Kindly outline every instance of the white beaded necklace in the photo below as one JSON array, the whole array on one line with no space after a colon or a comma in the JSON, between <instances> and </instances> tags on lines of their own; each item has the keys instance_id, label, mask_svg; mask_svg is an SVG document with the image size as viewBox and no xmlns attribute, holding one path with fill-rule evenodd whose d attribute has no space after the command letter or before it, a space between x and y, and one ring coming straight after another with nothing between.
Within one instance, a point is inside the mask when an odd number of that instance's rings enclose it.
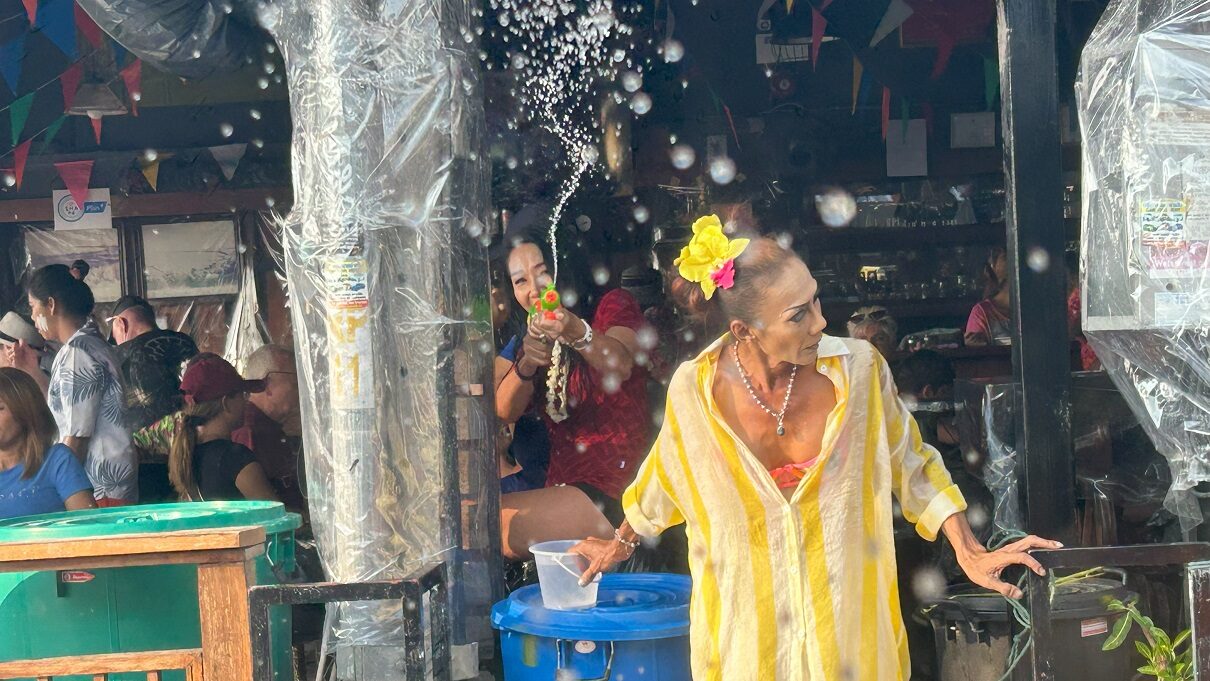
<instances>
[{"instance_id":1,"label":"white beaded necklace","mask_svg":"<svg viewBox=\"0 0 1210 681\"><path fill-rule=\"evenodd\" d=\"M794 364L791 371L789 383L779 412L772 411L757 395L740 361L738 346L738 341L732 345L735 363L744 384L753 400L767 413L775 418L777 422L777 436L784 436L786 431L783 424L794 385L798 366Z\"/></svg>"}]
</instances>

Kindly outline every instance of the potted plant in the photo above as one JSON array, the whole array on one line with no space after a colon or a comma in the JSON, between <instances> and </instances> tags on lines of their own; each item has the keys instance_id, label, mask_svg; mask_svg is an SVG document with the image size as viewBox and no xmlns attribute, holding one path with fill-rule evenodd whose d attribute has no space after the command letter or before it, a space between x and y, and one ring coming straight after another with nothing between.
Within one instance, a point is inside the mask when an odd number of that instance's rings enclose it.
<instances>
[{"instance_id":1,"label":"potted plant","mask_svg":"<svg viewBox=\"0 0 1210 681\"><path fill-rule=\"evenodd\" d=\"M1148 663L1137 669L1139 673L1154 677L1159 681L1194 681L1194 671L1192 657L1192 647L1189 643L1192 630L1186 629L1173 639L1147 616L1142 615L1134 603L1124 603L1119 600L1113 600L1108 605L1109 611L1122 613L1102 647L1103 652L1119 648L1126 640L1136 623L1146 641L1135 641L1136 647Z\"/></svg>"}]
</instances>

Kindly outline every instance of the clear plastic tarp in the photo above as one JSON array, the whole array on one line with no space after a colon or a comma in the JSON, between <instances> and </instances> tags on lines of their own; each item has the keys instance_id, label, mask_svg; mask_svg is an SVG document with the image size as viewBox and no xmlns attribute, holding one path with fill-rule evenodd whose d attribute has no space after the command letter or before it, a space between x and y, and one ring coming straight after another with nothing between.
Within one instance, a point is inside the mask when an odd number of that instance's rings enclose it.
<instances>
[{"instance_id":1,"label":"clear plastic tarp","mask_svg":"<svg viewBox=\"0 0 1210 681\"><path fill-rule=\"evenodd\" d=\"M1203 520L1197 497L1200 484L1210 481L1210 171L1210 5L1202 0L1113 0L1086 44L1076 87L1083 140L1083 237L1082 241L1083 331L1171 469L1172 486L1164 503L1188 532Z\"/></svg>"},{"instance_id":2,"label":"clear plastic tarp","mask_svg":"<svg viewBox=\"0 0 1210 681\"><path fill-rule=\"evenodd\" d=\"M330 580L349 582L402 578L430 561L446 561L453 577L452 643L491 642L487 607L500 595L497 473L491 443L495 430L490 379L494 346L488 311L487 233L488 165L478 155L483 127L476 56L462 37L462 28L473 25L470 5L460 0L402 0L374 3L352 0L298 0L263 6L258 18L277 40L286 64L293 124L293 206L281 228L301 394L310 510L321 559ZM359 678L390 678L404 650L399 603L341 604L332 639L340 669L355 665Z\"/></svg>"}]
</instances>

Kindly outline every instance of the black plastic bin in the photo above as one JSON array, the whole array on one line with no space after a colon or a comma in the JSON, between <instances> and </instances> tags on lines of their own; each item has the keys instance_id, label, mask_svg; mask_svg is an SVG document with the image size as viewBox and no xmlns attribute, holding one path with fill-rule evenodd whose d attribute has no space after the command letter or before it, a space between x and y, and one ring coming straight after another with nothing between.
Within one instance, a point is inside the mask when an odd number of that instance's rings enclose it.
<instances>
[{"instance_id":1,"label":"black plastic bin","mask_svg":"<svg viewBox=\"0 0 1210 681\"><path fill-rule=\"evenodd\" d=\"M1133 643L1137 629L1123 646L1111 652L1103 652L1101 648L1119 615L1108 610L1107 605L1110 600L1132 601L1138 598L1119 581L1094 577L1058 587L1052 606L1053 640L1051 649L1063 652L1054 660L1055 678L1064 680L1091 679L1098 681L1132 681L1143 662ZM1000 594L975 587L950 589L950 595L927 610L934 631L938 662L937 681L997 681L1005 674L1013 636L1021 630ZM1011 677L1015 681L1030 681L1028 652Z\"/></svg>"}]
</instances>

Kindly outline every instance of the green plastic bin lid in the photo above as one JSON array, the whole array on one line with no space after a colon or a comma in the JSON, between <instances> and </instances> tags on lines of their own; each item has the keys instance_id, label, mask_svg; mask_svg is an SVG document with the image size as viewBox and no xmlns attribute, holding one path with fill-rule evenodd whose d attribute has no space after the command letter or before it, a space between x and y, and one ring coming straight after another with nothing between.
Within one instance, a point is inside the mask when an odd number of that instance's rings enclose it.
<instances>
[{"instance_id":1,"label":"green plastic bin lid","mask_svg":"<svg viewBox=\"0 0 1210 681\"><path fill-rule=\"evenodd\" d=\"M269 536L297 529L301 524L300 515L286 512L281 503L264 501L233 501L229 502L194 502L130 506L55 513L0 520L0 542L23 542L193 530L262 525Z\"/></svg>"}]
</instances>

